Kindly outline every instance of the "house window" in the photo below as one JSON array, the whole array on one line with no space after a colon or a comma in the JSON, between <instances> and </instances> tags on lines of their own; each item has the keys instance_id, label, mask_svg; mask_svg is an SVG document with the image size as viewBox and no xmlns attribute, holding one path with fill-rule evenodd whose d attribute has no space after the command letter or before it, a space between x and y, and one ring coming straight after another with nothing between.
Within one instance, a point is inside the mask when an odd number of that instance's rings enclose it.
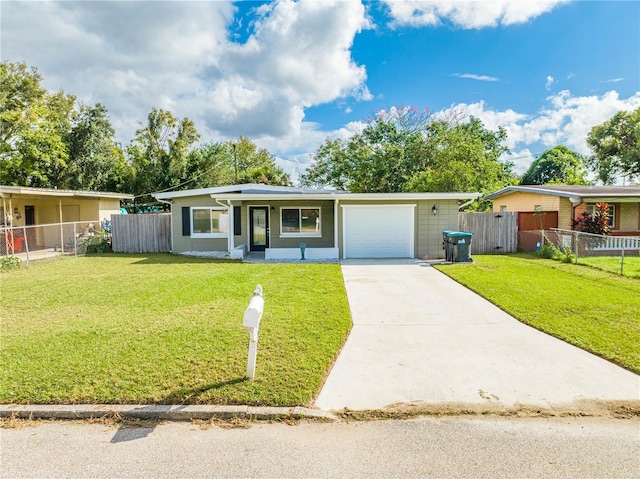
<instances>
[{"instance_id":1,"label":"house window","mask_svg":"<svg viewBox=\"0 0 640 479\"><path fill-rule=\"evenodd\" d=\"M608 207L607 211L608 211L609 220L608 220L610 228L614 228L615 226L615 205L610 204ZM588 213L592 216L595 214L596 210L596 205L594 204L587 204L586 209L587 213Z\"/></svg>"},{"instance_id":2,"label":"house window","mask_svg":"<svg viewBox=\"0 0 640 479\"><path fill-rule=\"evenodd\" d=\"M195 238L214 238L218 237L222 238L227 237L229 222L228 214L223 210L219 208L197 208L191 208L191 236Z\"/></svg>"},{"instance_id":3,"label":"house window","mask_svg":"<svg viewBox=\"0 0 640 479\"><path fill-rule=\"evenodd\" d=\"M505 205L501 205L500 207L500 211L503 212L507 212L507 206Z\"/></svg>"},{"instance_id":4,"label":"house window","mask_svg":"<svg viewBox=\"0 0 640 479\"><path fill-rule=\"evenodd\" d=\"M302 236L306 237L321 236L321 229L320 208L281 208L281 236Z\"/></svg>"}]
</instances>

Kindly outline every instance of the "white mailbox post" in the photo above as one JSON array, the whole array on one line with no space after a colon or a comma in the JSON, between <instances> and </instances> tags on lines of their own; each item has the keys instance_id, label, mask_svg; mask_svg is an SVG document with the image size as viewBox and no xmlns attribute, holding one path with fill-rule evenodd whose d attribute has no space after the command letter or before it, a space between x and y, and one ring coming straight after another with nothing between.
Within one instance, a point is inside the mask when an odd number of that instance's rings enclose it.
<instances>
[{"instance_id":1,"label":"white mailbox post","mask_svg":"<svg viewBox=\"0 0 640 479\"><path fill-rule=\"evenodd\" d=\"M255 375L255 369L257 353L257 348L259 327L262 314L263 314L264 304L263 294L261 285L257 285L249 304L244 314L243 325L247 330L250 336L247 370L246 375L247 378L254 379Z\"/></svg>"}]
</instances>

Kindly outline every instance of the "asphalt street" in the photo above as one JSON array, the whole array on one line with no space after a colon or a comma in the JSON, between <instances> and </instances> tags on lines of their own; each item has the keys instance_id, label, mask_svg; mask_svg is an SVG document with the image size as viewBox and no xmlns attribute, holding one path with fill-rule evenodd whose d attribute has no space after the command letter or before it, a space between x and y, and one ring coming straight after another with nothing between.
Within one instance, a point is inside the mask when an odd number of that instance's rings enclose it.
<instances>
[{"instance_id":1,"label":"asphalt street","mask_svg":"<svg viewBox=\"0 0 640 479\"><path fill-rule=\"evenodd\" d=\"M307 423L292 425L277 423L249 423L246 428L228 429L191 423L170 423L142 428L130 428L111 425L62 422L43 422L38 425L0 430L1 478L225 478L242 477L273 478L324 477L331 478L410 477L487 478L640 478L640 422L636 419L576 418L423 417L415 419L361 422Z\"/></svg>"}]
</instances>

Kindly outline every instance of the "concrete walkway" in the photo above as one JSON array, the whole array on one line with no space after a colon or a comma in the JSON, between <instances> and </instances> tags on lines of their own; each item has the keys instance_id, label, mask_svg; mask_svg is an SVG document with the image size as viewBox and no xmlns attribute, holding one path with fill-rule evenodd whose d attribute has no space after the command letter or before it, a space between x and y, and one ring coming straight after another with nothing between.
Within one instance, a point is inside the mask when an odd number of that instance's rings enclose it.
<instances>
[{"instance_id":1,"label":"concrete walkway","mask_svg":"<svg viewBox=\"0 0 640 479\"><path fill-rule=\"evenodd\" d=\"M431 404L448 403L510 407L522 405L551 408L578 404L583 401L640 401L640 376L523 324L482 298L428 265L414 260L375 261L349 260L341 264L354 325L347 341L316 401L316 406L324 410L353 409L379 409L392 404L419 401Z\"/></svg>"}]
</instances>

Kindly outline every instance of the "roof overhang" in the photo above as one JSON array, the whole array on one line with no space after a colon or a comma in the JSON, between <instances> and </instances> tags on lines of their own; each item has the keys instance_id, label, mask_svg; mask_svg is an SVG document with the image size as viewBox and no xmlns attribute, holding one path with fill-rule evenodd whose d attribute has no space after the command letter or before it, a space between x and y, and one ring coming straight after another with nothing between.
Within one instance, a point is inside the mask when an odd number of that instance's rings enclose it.
<instances>
[{"instance_id":1,"label":"roof overhang","mask_svg":"<svg viewBox=\"0 0 640 479\"><path fill-rule=\"evenodd\" d=\"M634 196L585 196L581 197L582 202L587 203L600 203L598 202L607 203L635 203L640 202L640 196L636 195Z\"/></svg>"},{"instance_id":2,"label":"roof overhang","mask_svg":"<svg viewBox=\"0 0 640 479\"><path fill-rule=\"evenodd\" d=\"M311 200L370 201L396 201L419 200L473 200L480 197L481 193L401 193L343 193L325 193L307 194L297 193L247 194L237 193L227 194L223 193L210 195L213 199L235 201L241 200L278 201L292 201Z\"/></svg>"},{"instance_id":3,"label":"roof overhang","mask_svg":"<svg viewBox=\"0 0 640 479\"><path fill-rule=\"evenodd\" d=\"M600 202L614 202L618 203L623 202L640 202L640 195L637 188L627 193L618 189L611 195L611 191L602 193L598 193L567 189L563 190L550 189L543 187L509 186L486 196L487 199L492 200L499 197L515 193L530 193L547 195L568 198L572 203L583 202L587 203Z\"/></svg>"},{"instance_id":4,"label":"roof overhang","mask_svg":"<svg viewBox=\"0 0 640 479\"><path fill-rule=\"evenodd\" d=\"M72 190L53 189L45 188L37 188L14 186L0 186L0 197L4 198L8 198L14 195L18 195L22 197L65 197L88 198L102 198L125 199L133 199L134 195L109 192L99 192Z\"/></svg>"}]
</instances>

